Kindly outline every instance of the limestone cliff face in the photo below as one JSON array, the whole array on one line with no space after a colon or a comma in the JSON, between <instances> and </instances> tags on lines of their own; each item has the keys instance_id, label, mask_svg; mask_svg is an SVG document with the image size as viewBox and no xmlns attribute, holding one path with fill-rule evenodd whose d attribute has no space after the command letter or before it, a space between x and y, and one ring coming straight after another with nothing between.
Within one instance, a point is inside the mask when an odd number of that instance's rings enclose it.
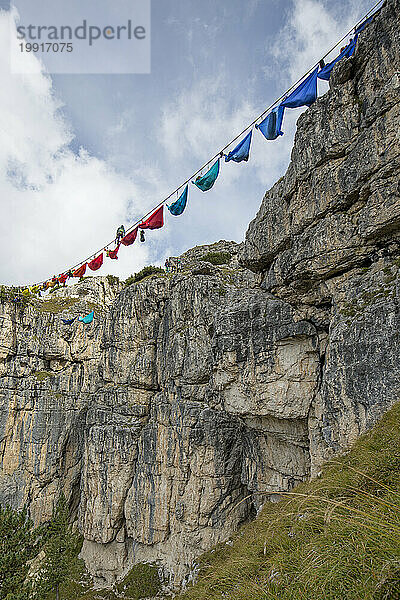
<instances>
[{"instance_id":1,"label":"limestone cliff face","mask_svg":"<svg viewBox=\"0 0 400 600\"><path fill-rule=\"evenodd\" d=\"M309 411L310 460L317 464L332 452L343 449L358 435L373 424L386 408L399 398L399 293L398 282L400 235L400 2L393 0L387 3L360 37L355 55L335 66L331 79L331 89L299 118L292 159L286 175L265 196L257 217L249 226L241 259L242 264L259 273L262 279L261 288L298 308L300 315L328 334L326 351L322 356L319 389Z\"/></svg>"},{"instance_id":2,"label":"limestone cliff face","mask_svg":"<svg viewBox=\"0 0 400 600\"><path fill-rule=\"evenodd\" d=\"M84 536L83 558L99 585L109 585L139 561L158 561L173 585L181 582L192 571L197 556L231 534L241 522L254 516L259 507L317 471L326 458L345 449L399 397L400 374L399 339L400 200L399 193L400 0L390 0L362 34L355 56L338 64L332 76L331 90L300 117L289 172L267 193L242 245L226 242L189 251L183 257L183 273L153 277L125 288L104 278L92 278L24 308L0 303L0 436L1 442L0 501L17 507L27 503L36 521L47 520L61 490L69 497L72 514ZM61 318L94 309L97 313L92 325L63 326ZM232 257L228 265L216 266L200 260L209 250L228 251Z\"/></svg>"}]
</instances>

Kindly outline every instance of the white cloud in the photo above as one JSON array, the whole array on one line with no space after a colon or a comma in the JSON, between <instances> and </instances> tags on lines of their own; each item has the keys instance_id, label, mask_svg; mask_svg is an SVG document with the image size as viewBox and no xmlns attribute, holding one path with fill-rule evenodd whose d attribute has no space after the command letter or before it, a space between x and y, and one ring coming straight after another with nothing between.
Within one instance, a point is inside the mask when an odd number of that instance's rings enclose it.
<instances>
[{"instance_id":1,"label":"white cloud","mask_svg":"<svg viewBox=\"0 0 400 600\"><path fill-rule=\"evenodd\" d=\"M44 73L38 59L32 54L30 58L31 73L27 75L11 75L8 68L7 33L11 17L9 13L0 12L0 53L3 93L0 108L0 193L2 199L0 207L0 244L3 258L0 273L0 282L5 283L29 284L59 273L86 257L114 236L116 227L122 222L126 222L127 211L132 202L137 218L143 213L145 202L138 204L137 188L131 180L118 174L106 163L82 150L77 155L71 151L69 145L73 137L70 127L61 116L60 105L54 94L50 77ZM136 270L146 259L148 247L138 245L134 248L122 249L119 261L107 261L102 273L125 274Z\"/></svg>"},{"instance_id":2,"label":"white cloud","mask_svg":"<svg viewBox=\"0 0 400 600\"><path fill-rule=\"evenodd\" d=\"M300 111L287 111L284 127L285 135L274 142L267 142L259 131L254 130L250 159L247 164L222 161L220 176L211 192L204 194L191 185L189 198L190 210L180 218L183 231L179 230L179 243L186 242L186 247L200 243L209 243L220 238L242 240L249 222L254 216L263 194L282 174L288 165L296 122ZM180 91L174 99L165 104L162 113L159 142L170 161L169 165L176 178L171 178L171 186L182 183L185 175L189 175L220 150L262 111L263 106L256 106L249 92L246 99L235 104L231 101L229 85L221 72L218 77L202 79L192 86ZM177 231L172 220L171 232ZM239 142L240 137L226 152Z\"/></svg>"},{"instance_id":3,"label":"white cloud","mask_svg":"<svg viewBox=\"0 0 400 600\"><path fill-rule=\"evenodd\" d=\"M322 58L322 56L334 46L344 34L352 28L357 20L368 7L367 0L359 0L347 3L339 14L336 6L332 6L332 11L328 10L325 3L318 0L293 0L293 8L288 14L288 19L286 25L277 37L271 52L272 56L281 67L285 67L282 73L288 84L293 83ZM336 49L331 57L338 54Z\"/></svg>"}]
</instances>

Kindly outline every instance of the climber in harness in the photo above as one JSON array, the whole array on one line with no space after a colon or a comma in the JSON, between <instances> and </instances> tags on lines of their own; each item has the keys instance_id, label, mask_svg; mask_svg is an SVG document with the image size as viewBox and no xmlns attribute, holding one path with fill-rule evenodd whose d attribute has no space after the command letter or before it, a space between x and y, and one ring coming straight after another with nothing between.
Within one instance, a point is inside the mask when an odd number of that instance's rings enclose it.
<instances>
[{"instance_id":1,"label":"climber in harness","mask_svg":"<svg viewBox=\"0 0 400 600\"><path fill-rule=\"evenodd\" d=\"M169 273L170 267L170 262L168 258L167 258L165 262L165 265L166 273Z\"/></svg>"},{"instance_id":2,"label":"climber in harness","mask_svg":"<svg viewBox=\"0 0 400 600\"><path fill-rule=\"evenodd\" d=\"M140 233L140 242L145 242L145 234L143 230L141 230Z\"/></svg>"},{"instance_id":3,"label":"climber in harness","mask_svg":"<svg viewBox=\"0 0 400 600\"><path fill-rule=\"evenodd\" d=\"M116 245L118 245L123 237L125 237L125 229L124 225L122 225L117 229L116 238Z\"/></svg>"}]
</instances>

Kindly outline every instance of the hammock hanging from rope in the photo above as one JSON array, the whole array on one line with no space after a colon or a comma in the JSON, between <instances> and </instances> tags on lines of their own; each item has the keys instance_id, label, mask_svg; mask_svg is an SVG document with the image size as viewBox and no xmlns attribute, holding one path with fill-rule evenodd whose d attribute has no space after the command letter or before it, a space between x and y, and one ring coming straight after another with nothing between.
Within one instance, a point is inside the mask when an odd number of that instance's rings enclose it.
<instances>
[{"instance_id":1,"label":"hammock hanging from rope","mask_svg":"<svg viewBox=\"0 0 400 600\"><path fill-rule=\"evenodd\" d=\"M101 254L88 263L88 267L93 271L100 269L103 264L103 251Z\"/></svg>"},{"instance_id":2,"label":"hammock hanging from rope","mask_svg":"<svg viewBox=\"0 0 400 600\"><path fill-rule=\"evenodd\" d=\"M118 244L118 246L112 251L107 250L106 253L108 258L112 259L113 260L118 260L118 253L120 248L120 244Z\"/></svg>"},{"instance_id":3,"label":"hammock hanging from rope","mask_svg":"<svg viewBox=\"0 0 400 600\"><path fill-rule=\"evenodd\" d=\"M135 241L137 237L138 229L138 227L137 227L129 233L121 240L122 245L128 246L132 245Z\"/></svg>"},{"instance_id":4,"label":"hammock hanging from rope","mask_svg":"<svg viewBox=\"0 0 400 600\"><path fill-rule=\"evenodd\" d=\"M317 81L318 67L282 102L280 106L287 108L295 108L303 106L311 106L317 98Z\"/></svg>"},{"instance_id":5,"label":"hammock hanging from rope","mask_svg":"<svg viewBox=\"0 0 400 600\"><path fill-rule=\"evenodd\" d=\"M85 275L87 263L84 263L80 268L74 271L73 276L73 277L77 278L81 278Z\"/></svg>"},{"instance_id":6,"label":"hammock hanging from rope","mask_svg":"<svg viewBox=\"0 0 400 600\"><path fill-rule=\"evenodd\" d=\"M61 284L67 283L66 282L68 278L68 274L67 273L62 275L58 278L58 282Z\"/></svg>"},{"instance_id":7,"label":"hammock hanging from rope","mask_svg":"<svg viewBox=\"0 0 400 600\"><path fill-rule=\"evenodd\" d=\"M177 201L170 205L166 205L168 209L172 215L177 216L181 215L184 211L186 207L188 196L188 185L186 185L186 187L184 191L178 199Z\"/></svg>"},{"instance_id":8,"label":"hammock hanging from rope","mask_svg":"<svg viewBox=\"0 0 400 600\"><path fill-rule=\"evenodd\" d=\"M281 105L273 109L260 124L256 124L255 127L261 131L261 132L267 140L275 140L279 136L283 135L281 128L283 120L284 112L285 108Z\"/></svg>"},{"instance_id":9,"label":"hammock hanging from rope","mask_svg":"<svg viewBox=\"0 0 400 600\"><path fill-rule=\"evenodd\" d=\"M91 324L94 318L94 311L93 311L83 318L80 315L78 318L79 321L85 324Z\"/></svg>"},{"instance_id":10,"label":"hammock hanging from rope","mask_svg":"<svg viewBox=\"0 0 400 600\"><path fill-rule=\"evenodd\" d=\"M357 35L341 53L340 53L338 57L326 65L320 70L318 74L318 78L322 80L329 80L332 71L336 63L343 58L347 58L351 57L354 52L356 45L358 36Z\"/></svg>"},{"instance_id":11,"label":"hammock hanging from rope","mask_svg":"<svg viewBox=\"0 0 400 600\"><path fill-rule=\"evenodd\" d=\"M356 28L354 33L357 34L361 32L365 27L367 24L371 22L374 16L373 14L372 16L367 19L363 22Z\"/></svg>"},{"instance_id":12,"label":"hammock hanging from rope","mask_svg":"<svg viewBox=\"0 0 400 600\"><path fill-rule=\"evenodd\" d=\"M74 323L74 321L78 318L76 317L72 319L62 319L62 322L66 325L70 325Z\"/></svg>"},{"instance_id":13,"label":"hammock hanging from rope","mask_svg":"<svg viewBox=\"0 0 400 600\"><path fill-rule=\"evenodd\" d=\"M219 157L216 162L212 166L209 170L204 176L200 176L196 178L197 179L191 183L195 184L201 191L206 191L210 190L213 186L219 174L220 162Z\"/></svg>"},{"instance_id":14,"label":"hammock hanging from rope","mask_svg":"<svg viewBox=\"0 0 400 600\"><path fill-rule=\"evenodd\" d=\"M228 154L225 158L225 162L229 162L231 160L236 161L234 162L248 161L249 157L252 135L252 129L247 136L230 152Z\"/></svg>"},{"instance_id":15,"label":"hammock hanging from rope","mask_svg":"<svg viewBox=\"0 0 400 600\"><path fill-rule=\"evenodd\" d=\"M163 227L164 222L163 217L163 210L164 206L162 205L146 220L144 222L140 223L138 227L142 229L148 229L152 230L157 229Z\"/></svg>"}]
</instances>

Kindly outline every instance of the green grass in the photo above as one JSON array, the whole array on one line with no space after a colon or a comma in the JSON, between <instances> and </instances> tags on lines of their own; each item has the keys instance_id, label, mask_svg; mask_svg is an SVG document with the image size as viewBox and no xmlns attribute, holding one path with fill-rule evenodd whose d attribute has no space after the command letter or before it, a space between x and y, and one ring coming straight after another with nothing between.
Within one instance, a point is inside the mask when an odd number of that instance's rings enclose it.
<instances>
[{"instance_id":1,"label":"green grass","mask_svg":"<svg viewBox=\"0 0 400 600\"><path fill-rule=\"evenodd\" d=\"M225 252L209 252L199 259L201 261L208 262L214 265L220 265L227 264L229 263L231 259L231 255L229 253Z\"/></svg>"},{"instance_id":2,"label":"green grass","mask_svg":"<svg viewBox=\"0 0 400 600\"><path fill-rule=\"evenodd\" d=\"M85 301L85 304L91 312L92 310L96 313L102 313L104 310L104 306L98 304L93 302L87 301Z\"/></svg>"},{"instance_id":3,"label":"green grass","mask_svg":"<svg viewBox=\"0 0 400 600\"><path fill-rule=\"evenodd\" d=\"M60 586L60 598L63 600L116 600L120 598L127 600L140 600L154 596L161 590L161 583L158 574L158 568L154 565L142 563L135 565L123 581L119 583L115 591L109 590L97 590L93 589L93 584L90 577L87 573L83 561L77 557L80 550L81 543L76 557L72 565L69 580ZM55 593L51 593L46 600L55 600Z\"/></svg>"},{"instance_id":4,"label":"green grass","mask_svg":"<svg viewBox=\"0 0 400 600\"><path fill-rule=\"evenodd\" d=\"M119 277L108 274L106 277L110 286L116 285L120 283Z\"/></svg>"},{"instance_id":5,"label":"green grass","mask_svg":"<svg viewBox=\"0 0 400 600\"><path fill-rule=\"evenodd\" d=\"M161 585L158 573L158 569L155 565L140 563L142 564L135 565L125 579L118 586L118 591L124 598L128 598L132 600L137 600L154 596L160 591Z\"/></svg>"},{"instance_id":6,"label":"green grass","mask_svg":"<svg viewBox=\"0 0 400 600\"><path fill-rule=\"evenodd\" d=\"M150 276L158 274L166 274L162 268L151 265L145 267L139 272L127 278L124 283L125 286L128 286L134 283L137 283L141 281Z\"/></svg>"},{"instance_id":7,"label":"green grass","mask_svg":"<svg viewBox=\"0 0 400 600\"><path fill-rule=\"evenodd\" d=\"M14 287L0 286L0 303L12 303L17 296L19 299L19 304L15 304L16 306L23 307L27 306L31 302L32 296L29 292L28 296L22 295L22 288Z\"/></svg>"},{"instance_id":8,"label":"green grass","mask_svg":"<svg viewBox=\"0 0 400 600\"><path fill-rule=\"evenodd\" d=\"M76 298L59 298L55 297L44 301L39 301L35 302L34 306L40 312L59 313L69 309L80 299Z\"/></svg>"},{"instance_id":9,"label":"green grass","mask_svg":"<svg viewBox=\"0 0 400 600\"><path fill-rule=\"evenodd\" d=\"M52 377L52 373L45 371L38 371L34 373L33 372L33 376L40 382L45 380L50 377Z\"/></svg>"},{"instance_id":10,"label":"green grass","mask_svg":"<svg viewBox=\"0 0 400 600\"><path fill-rule=\"evenodd\" d=\"M254 522L244 526L233 539L233 546L222 544L201 558L199 581L176 598L190 600L400 600L400 404L396 404L371 432L360 438L348 454L325 465L321 478L299 486L277 504L267 504Z\"/></svg>"}]
</instances>

